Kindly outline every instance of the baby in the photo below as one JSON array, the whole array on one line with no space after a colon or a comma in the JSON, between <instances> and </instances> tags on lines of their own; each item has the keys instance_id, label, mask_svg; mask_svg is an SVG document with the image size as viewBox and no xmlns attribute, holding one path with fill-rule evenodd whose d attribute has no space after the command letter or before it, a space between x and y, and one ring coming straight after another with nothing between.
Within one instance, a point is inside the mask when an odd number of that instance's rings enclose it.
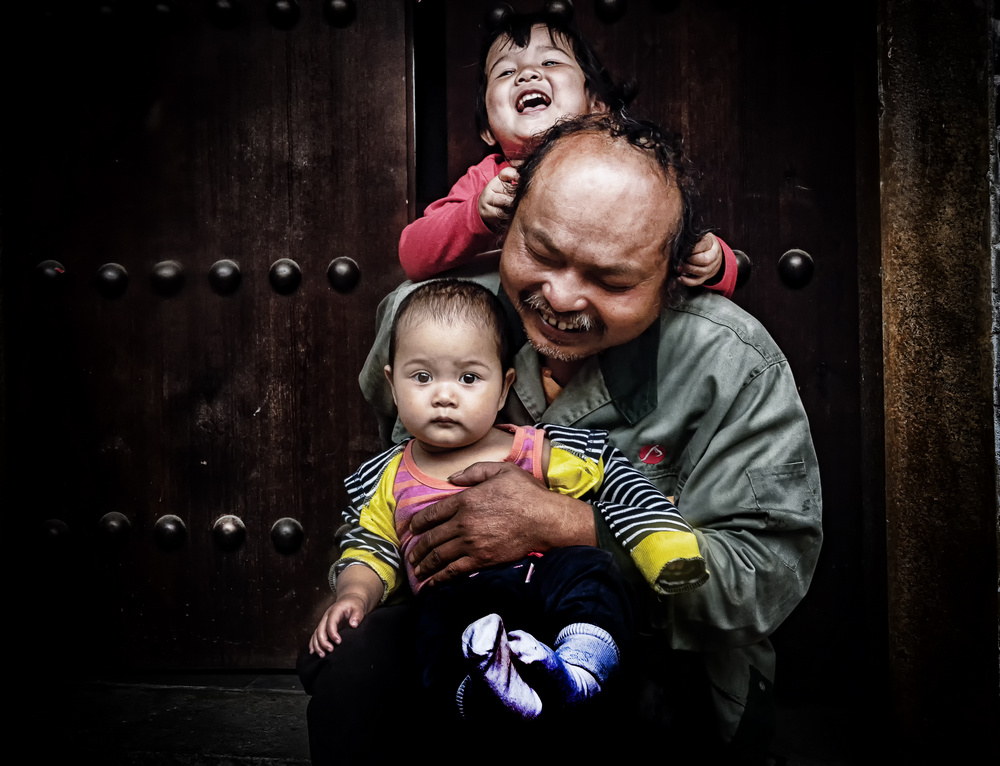
<instances>
[{"instance_id":1,"label":"baby","mask_svg":"<svg viewBox=\"0 0 1000 766\"><path fill-rule=\"evenodd\" d=\"M607 440L607 433L554 426L520 427L494 424L515 376L503 307L489 290L471 281L437 280L419 285L400 302L392 328L386 373L402 423L413 437L366 463L345 482L353 504L346 514L352 528L330 573L337 600L324 614L311 639L309 651L322 657L336 647L346 626L354 628L400 584L402 568L422 604L416 653L431 697L472 720L482 720L500 709L530 721L550 709L561 710L594 697L615 673L632 632L630 597L610 553L589 545L554 549L424 589L405 557L419 539L409 530L412 516L444 496L463 490L448 479L478 461L514 463L558 493L590 501L610 524L651 586L664 595L693 589L709 578L694 534L675 508ZM507 633L504 624L520 628Z\"/></svg>"},{"instance_id":2,"label":"baby","mask_svg":"<svg viewBox=\"0 0 1000 766\"><path fill-rule=\"evenodd\" d=\"M508 215L519 166L542 134L560 119L589 113L624 109L632 99L630 91L617 85L592 48L562 14L509 14L486 37L480 64L480 80L477 104L477 120L484 143L500 149L469 169L445 197L429 205L423 216L405 228L400 239L400 261L409 279L417 281L484 258L496 259L497 235ZM688 259L680 281L690 287L701 284L730 298L735 287L737 268L732 250L712 234L706 234Z\"/></svg>"}]
</instances>

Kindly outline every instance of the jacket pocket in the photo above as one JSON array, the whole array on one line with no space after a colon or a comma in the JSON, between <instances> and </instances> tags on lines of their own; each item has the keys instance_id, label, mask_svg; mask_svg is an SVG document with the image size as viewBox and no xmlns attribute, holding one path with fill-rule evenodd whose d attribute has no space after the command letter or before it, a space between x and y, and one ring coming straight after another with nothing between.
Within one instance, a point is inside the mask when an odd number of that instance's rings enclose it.
<instances>
[{"instance_id":1,"label":"jacket pocket","mask_svg":"<svg viewBox=\"0 0 1000 766\"><path fill-rule=\"evenodd\" d=\"M769 546L789 568L796 568L803 552L811 547L820 539L821 501L817 490L810 485L807 469L803 461L770 467L750 469L745 472L749 481L756 510L759 514L767 531L776 534L796 534L802 538L799 545L782 544Z\"/></svg>"}]
</instances>

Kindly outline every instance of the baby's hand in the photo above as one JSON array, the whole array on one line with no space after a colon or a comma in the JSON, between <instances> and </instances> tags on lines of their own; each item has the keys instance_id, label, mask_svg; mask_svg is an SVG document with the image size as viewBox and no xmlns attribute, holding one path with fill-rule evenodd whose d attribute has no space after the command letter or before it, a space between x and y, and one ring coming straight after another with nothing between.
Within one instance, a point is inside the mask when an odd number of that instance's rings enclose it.
<instances>
[{"instance_id":1,"label":"baby's hand","mask_svg":"<svg viewBox=\"0 0 1000 766\"><path fill-rule=\"evenodd\" d=\"M710 233L706 233L696 245L691 255L684 261L679 281L684 284L692 287L700 285L717 274L723 262L724 256L722 248L716 237Z\"/></svg>"},{"instance_id":2,"label":"baby's hand","mask_svg":"<svg viewBox=\"0 0 1000 766\"><path fill-rule=\"evenodd\" d=\"M364 618L366 613L362 598L349 595L339 599L326 610L311 638L309 644L310 653L315 654L322 658L326 652L332 652L335 646L340 644L342 640L338 628L345 620L353 628L357 628Z\"/></svg>"},{"instance_id":3,"label":"baby's hand","mask_svg":"<svg viewBox=\"0 0 1000 766\"><path fill-rule=\"evenodd\" d=\"M501 223L509 217L515 189L518 178L518 171L511 167L502 169L500 174L491 180L480 194L478 200L478 211L483 221L491 231L496 231Z\"/></svg>"}]
</instances>

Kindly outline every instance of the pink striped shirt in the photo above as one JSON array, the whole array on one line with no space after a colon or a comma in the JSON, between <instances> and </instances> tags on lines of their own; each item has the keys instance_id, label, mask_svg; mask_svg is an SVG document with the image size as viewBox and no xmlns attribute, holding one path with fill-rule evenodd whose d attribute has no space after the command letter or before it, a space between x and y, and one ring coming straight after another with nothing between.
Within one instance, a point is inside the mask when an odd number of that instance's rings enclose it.
<instances>
[{"instance_id":1,"label":"pink striped shirt","mask_svg":"<svg viewBox=\"0 0 1000 766\"><path fill-rule=\"evenodd\" d=\"M442 499L467 488L454 485L447 481L429 476L418 468L412 454L412 439L406 445L395 479L393 493L396 500L395 524L403 559L412 591L416 594L424 583L416 580L412 567L407 560L408 554L420 537L410 532L410 520L417 512ZM545 432L528 426L497 425L495 427L513 434L514 438L510 453L502 460L517 465L530 473L542 482L548 484L542 472L542 454Z\"/></svg>"}]
</instances>

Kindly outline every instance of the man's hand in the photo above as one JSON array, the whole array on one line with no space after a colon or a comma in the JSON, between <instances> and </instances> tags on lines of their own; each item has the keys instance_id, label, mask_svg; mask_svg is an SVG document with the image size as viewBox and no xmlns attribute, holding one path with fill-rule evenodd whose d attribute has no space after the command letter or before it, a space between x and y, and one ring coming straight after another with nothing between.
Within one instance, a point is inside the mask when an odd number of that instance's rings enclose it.
<instances>
[{"instance_id":1,"label":"man's hand","mask_svg":"<svg viewBox=\"0 0 1000 766\"><path fill-rule=\"evenodd\" d=\"M722 247L716 237L710 233L706 233L696 245L692 253L682 264L679 281L683 284L693 287L700 285L717 274L723 263L724 257Z\"/></svg>"},{"instance_id":2,"label":"man's hand","mask_svg":"<svg viewBox=\"0 0 1000 766\"><path fill-rule=\"evenodd\" d=\"M493 565L515 561L534 551L541 552L570 545L596 545L593 512L587 503L549 490L529 473L514 465L503 463L477 463L449 478L452 483L470 488L442 500L416 514L411 521L411 530L422 537L409 555L418 579L428 578L431 585Z\"/></svg>"},{"instance_id":3,"label":"man's hand","mask_svg":"<svg viewBox=\"0 0 1000 766\"><path fill-rule=\"evenodd\" d=\"M500 171L499 175L493 178L479 195L478 204L478 211L483 221L491 231L497 231L503 221L509 218L511 206L518 177L518 173L516 169L509 167Z\"/></svg>"}]
</instances>

